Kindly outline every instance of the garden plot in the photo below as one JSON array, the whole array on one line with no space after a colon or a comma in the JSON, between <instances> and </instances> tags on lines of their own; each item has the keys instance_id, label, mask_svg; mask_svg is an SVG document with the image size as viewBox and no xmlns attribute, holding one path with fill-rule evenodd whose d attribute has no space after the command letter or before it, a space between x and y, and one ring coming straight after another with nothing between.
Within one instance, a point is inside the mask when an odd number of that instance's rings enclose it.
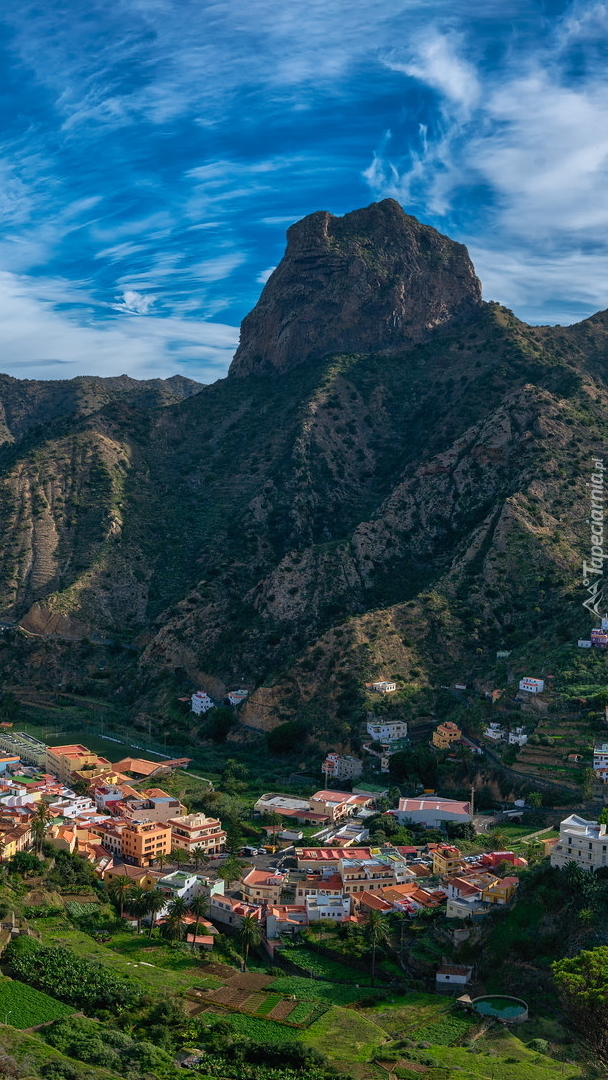
<instances>
[{"instance_id":1,"label":"garden plot","mask_svg":"<svg viewBox=\"0 0 608 1080\"><path fill-rule=\"evenodd\" d=\"M74 1008L59 1001L43 992L37 990L22 982L4 977L0 977L0 1016L11 1026L21 1030L33 1027L73 1014Z\"/></svg>"}]
</instances>

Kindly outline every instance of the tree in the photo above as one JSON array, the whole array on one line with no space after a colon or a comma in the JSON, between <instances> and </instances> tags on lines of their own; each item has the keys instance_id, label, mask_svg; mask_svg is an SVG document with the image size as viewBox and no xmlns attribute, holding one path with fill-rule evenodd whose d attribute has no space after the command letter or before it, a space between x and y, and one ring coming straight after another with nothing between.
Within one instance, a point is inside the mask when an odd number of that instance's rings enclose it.
<instances>
[{"instance_id":1,"label":"tree","mask_svg":"<svg viewBox=\"0 0 608 1080\"><path fill-rule=\"evenodd\" d=\"M193 950L195 949L197 932L200 920L208 915L210 906L208 897L203 894L199 894L190 901L189 908L189 912L195 916L196 920L193 933Z\"/></svg>"},{"instance_id":2,"label":"tree","mask_svg":"<svg viewBox=\"0 0 608 1080\"><path fill-rule=\"evenodd\" d=\"M582 791L583 799L590 799L593 794L594 786L597 780L595 772L591 767L584 770L583 778Z\"/></svg>"},{"instance_id":3,"label":"tree","mask_svg":"<svg viewBox=\"0 0 608 1080\"><path fill-rule=\"evenodd\" d=\"M177 867L182 867L189 862L189 855L185 850L179 847L172 848L171 858Z\"/></svg>"},{"instance_id":4,"label":"tree","mask_svg":"<svg viewBox=\"0 0 608 1080\"><path fill-rule=\"evenodd\" d=\"M260 926L256 919L251 915L243 916L237 932L237 937L241 946L243 954L243 967L246 972L247 969L247 962L250 949L257 946L261 942L262 934Z\"/></svg>"},{"instance_id":5,"label":"tree","mask_svg":"<svg viewBox=\"0 0 608 1080\"><path fill-rule=\"evenodd\" d=\"M149 890L134 884L126 894L124 903L128 913L137 920L137 932L140 932L142 919L147 915L149 910L148 906L149 894Z\"/></svg>"},{"instance_id":6,"label":"tree","mask_svg":"<svg viewBox=\"0 0 608 1080\"><path fill-rule=\"evenodd\" d=\"M45 835L49 827L53 817L46 803L40 802L37 806L31 822L31 829L34 840L36 853L40 855Z\"/></svg>"},{"instance_id":7,"label":"tree","mask_svg":"<svg viewBox=\"0 0 608 1080\"><path fill-rule=\"evenodd\" d=\"M596 1050L604 1057L608 1051L608 946L601 946L595 949L582 951L576 956L555 962L552 966L553 975L566 1011L573 1023Z\"/></svg>"},{"instance_id":8,"label":"tree","mask_svg":"<svg viewBox=\"0 0 608 1080\"><path fill-rule=\"evenodd\" d=\"M608 807L604 807L600 813L597 819L599 824L604 824L608 825Z\"/></svg>"},{"instance_id":9,"label":"tree","mask_svg":"<svg viewBox=\"0 0 608 1080\"><path fill-rule=\"evenodd\" d=\"M203 847L199 845L191 852L191 861L195 870L197 870L202 866L207 865L210 861L210 859Z\"/></svg>"},{"instance_id":10,"label":"tree","mask_svg":"<svg viewBox=\"0 0 608 1080\"><path fill-rule=\"evenodd\" d=\"M161 871L162 871L167 863L169 858L168 854L160 852L154 859L154 865L158 865Z\"/></svg>"},{"instance_id":11,"label":"tree","mask_svg":"<svg viewBox=\"0 0 608 1080\"><path fill-rule=\"evenodd\" d=\"M218 872L218 876L224 880L228 886L234 881L240 878L242 870L242 866L239 860L232 855L224 861Z\"/></svg>"},{"instance_id":12,"label":"tree","mask_svg":"<svg viewBox=\"0 0 608 1080\"><path fill-rule=\"evenodd\" d=\"M125 903L132 886L132 882L125 876L117 877L111 879L107 886L107 890L110 897L113 902L119 908L121 919L124 913Z\"/></svg>"},{"instance_id":13,"label":"tree","mask_svg":"<svg viewBox=\"0 0 608 1080\"><path fill-rule=\"evenodd\" d=\"M8 867L9 873L18 873L25 876L31 873L41 873L44 868L43 862L35 855L29 852L21 851L12 856L8 862Z\"/></svg>"},{"instance_id":14,"label":"tree","mask_svg":"<svg viewBox=\"0 0 608 1080\"><path fill-rule=\"evenodd\" d=\"M169 902L167 913L165 920L161 923L160 930L161 936L172 943L177 941L181 941L185 937L186 931L185 917L188 912L188 906L185 900L179 897Z\"/></svg>"},{"instance_id":15,"label":"tree","mask_svg":"<svg viewBox=\"0 0 608 1080\"><path fill-rule=\"evenodd\" d=\"M542 794L536 791L534 791L527 796L527 800L530 806L536 809L540 808L542 805Z\"/></svg>"},{"instance_id":16,"label":"tree","mask_svg":"<svg viewBox=\"0 0 608 1080\"><path fill-rule=\"evenodd\" d=\"M150 915L149 937L152 936L156 915L164 908L167 902L167 898L163 893L156 889L149 889L147 893L146 915Z\"/></svg>"},{"instance_id":17,"label":"tree","mask_svg":"<svg viewBox=\"0 0 608 1080\"><path fill-rule=\"evenodd\" d=\"M377 911L372 909L369 913L367 921L364 927L364 937L371 951L371 983L374 987L376 963L376 956L377 948L385 943L388 939L389 934L387 925L381 914Z\"/></svg>"}]
</instances>

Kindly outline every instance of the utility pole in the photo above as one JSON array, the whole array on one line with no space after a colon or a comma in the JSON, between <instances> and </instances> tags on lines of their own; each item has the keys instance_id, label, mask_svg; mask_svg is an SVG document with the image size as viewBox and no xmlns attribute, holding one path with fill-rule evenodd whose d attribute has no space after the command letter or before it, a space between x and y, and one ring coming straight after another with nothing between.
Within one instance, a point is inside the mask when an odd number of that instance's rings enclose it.
<instances>
[{"instance_id":1,"label":"utility pole","mask_svg":"<svg viewBox=\"0 0 608 1080\"><path fill-rule=\"evenodd\" d=\"M474 784L471 785L470 802L470 821L473 822L474 810L474 801L475 791Z\"/></svg>"}]
</instances>

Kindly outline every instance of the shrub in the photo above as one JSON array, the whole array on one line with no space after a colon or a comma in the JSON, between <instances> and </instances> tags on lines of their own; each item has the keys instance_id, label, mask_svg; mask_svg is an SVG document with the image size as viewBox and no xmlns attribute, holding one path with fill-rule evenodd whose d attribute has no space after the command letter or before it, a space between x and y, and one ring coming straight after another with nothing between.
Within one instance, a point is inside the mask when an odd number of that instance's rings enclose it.
<instances>
[{"instance_id":1,"label":"shrub","mask_svg":"<svg viewBox=\"0 0 608 1080\"><path fill-rule=\"evenodd\" d=\"M43 991L48 991L60 1000L86 1011L94 1012L103 1009L118 1013L139 1003L143 995L141 991L121 977L90 961L80 958L66 948L43 946L33 938L23 936L9 943L4 955L13 976Z\"/></svg>"}]
</instances>

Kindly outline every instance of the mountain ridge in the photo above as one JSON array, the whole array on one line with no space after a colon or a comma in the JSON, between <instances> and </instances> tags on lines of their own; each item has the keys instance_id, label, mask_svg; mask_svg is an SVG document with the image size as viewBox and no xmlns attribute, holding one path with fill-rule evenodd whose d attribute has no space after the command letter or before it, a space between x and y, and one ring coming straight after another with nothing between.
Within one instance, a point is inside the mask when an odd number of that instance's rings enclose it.
<instances>
[{"instance_id":1,"label":"mountain ridge","mask_svg":"<svg viewBox=\"0 0 608 1080\"><path fill-rule=\"evenodd\" d=\"M184 692L196 684L218 691L236 681L252 690L241 716L252 726L266 729L293 717L347 744L365 706L364 681L395 674L413 694L448 679L492 679L496 650L536 648L550 619L555 643L576 640L589 621L581 605L580 566L587 540L584 522L586 464L604 438L608 394L608 316L605 311L569 328L528 327L498 304L481 302L469 276L465 306L419 337L378 351L332 351L314 358L305 341L293 364L252 364L178 401L149 405L122 392L95 409L61 415L0 449L0 499L5 523L0 543L0 615L43 637L114 639L135 646L131 699L155 711L155 687L175 679ZM0 659L15 676L15 653ZM368 319L355 326L366 342ZM313 230L331 225L322 213Z\"/></svg>"}]
</instances>

